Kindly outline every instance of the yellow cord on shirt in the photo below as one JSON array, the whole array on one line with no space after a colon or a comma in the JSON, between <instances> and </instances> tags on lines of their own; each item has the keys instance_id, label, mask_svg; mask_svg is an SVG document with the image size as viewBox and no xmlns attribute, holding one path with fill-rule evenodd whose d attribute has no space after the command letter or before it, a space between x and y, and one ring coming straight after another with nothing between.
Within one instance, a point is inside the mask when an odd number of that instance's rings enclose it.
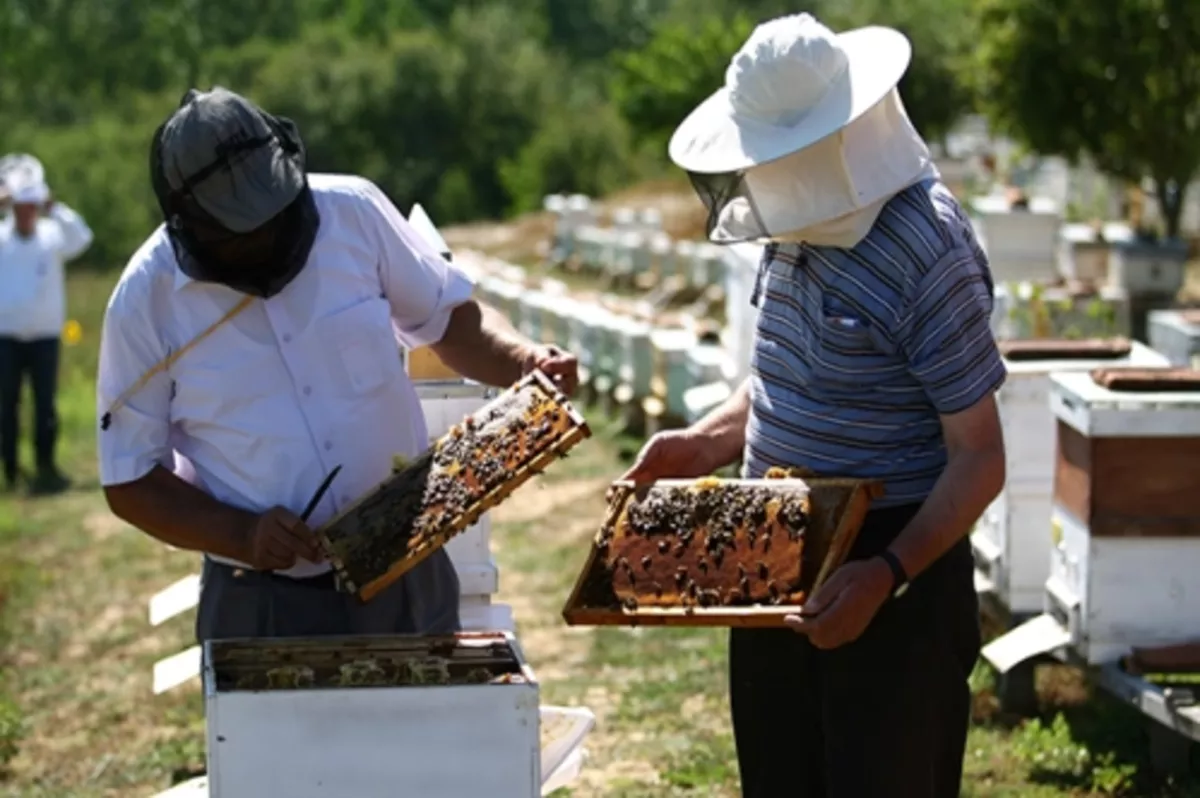
<instances>
[{"instance_id":1,"label":"yellow cord on shirt","mask_svg":"<svg viewBox=\"0 0 1200 798\"><path fill-rule=\"evenodd\" d=\"M143 374L136 382L122 393L110 406L101 418L101 430L107 430L111 424L112 414L126 404L130 398L143 388L158 374L167 370L188 351L248 307L254 299L252 296L245 296L223 316L178 350L170 354Z\"/></svg>"}]
</instances>

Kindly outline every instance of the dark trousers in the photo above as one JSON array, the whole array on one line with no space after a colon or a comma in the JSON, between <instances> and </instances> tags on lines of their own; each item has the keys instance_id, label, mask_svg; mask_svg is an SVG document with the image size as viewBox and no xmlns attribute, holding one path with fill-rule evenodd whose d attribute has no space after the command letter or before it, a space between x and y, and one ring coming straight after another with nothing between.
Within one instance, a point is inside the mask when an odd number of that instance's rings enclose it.
<instances>
[{"instance_id":1,"label":"dark trousers","mask_svg":"<svg viewBox=\"0 0 1200 798\"><path fill-rule=\"evenodd\" d=\"M60 341L57 337L25 341L0 336L0 457L6 477L11 480L16 478L18 463L17 459L20 397L25 377L29 378L33 394L35 419L34 436L37 465L41 471L53 469L58 423L55 405L60 355Z\"/></svg>"},{"instance_id":2,"label":"dark trousers","mask_svg":"<svg viewBox=\"0 0 1200 798\"><path fill-rule=\"evenodd\" d=\"M459 631L459 581L446 552L437 552L365 604L354 595L337 591L332 573L300 580L274 574L238 569L205 557L201 578L201 593L196 616L196 640L278 637L310 637L399 634L447 634Z\"/></svg>"},{"instance_id":3,"label":"dark trousers","mask_svg":"<svg viewBox=\"0 0 1200 798\"><path fill-rule=\"evenodd\" d=\"M731 701L744 798L954 798L959 795L971 703L968 679L979 653L981 641L971 553L966 538L911 583L908 592L887 602L858 641L823 652L789 629L734 629L731 634ZM912 506L871 511L850 558L860 559L872 556L894 540L918 507Z\"/></svg>"}]
</instances>

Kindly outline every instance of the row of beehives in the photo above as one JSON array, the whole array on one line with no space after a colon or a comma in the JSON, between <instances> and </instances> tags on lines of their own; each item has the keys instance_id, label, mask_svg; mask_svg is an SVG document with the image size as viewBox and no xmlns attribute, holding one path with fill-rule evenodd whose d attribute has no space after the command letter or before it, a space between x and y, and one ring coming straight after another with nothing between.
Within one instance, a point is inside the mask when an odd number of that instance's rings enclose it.
<instances>
[{"instance_id":1,"label":"row of beehives","mask_svg":"<svg viewBox=\"0 0 1200 798\"><path fill-rule=\"evenodd\" d=\"M570 294L562 285L551 280L528 286L523 280L524 272L518 268L504 273L486 273L478 276L478 298L503 312L520 332L536 341L559 344L579 357L586 395L603 403L614 402L624 410L637 432L643 419L652 426L684 422L720 402L728 393L731 361L717 336L703 333L697 321L686 316L649 318L633 303L611 296L580 296Z\"/></svg>"},{"instance_id":2,"label":"row of beehives","mask_svg":"<svg viewBox=\"0 0 1200 798\"><path fill-rule=\"evenodd\" d=\"M662 230L662 214L655 208L619 208L613 211L609 225L603 225L589 198L579 195L568 197L553 195L546 198L545 208L557 216L550 258L555 263L570 263L620 279L631 280L650 276L655 282L677 277L689 286L700 288L723 284L725 279L725 257L721 247L709 243L674 239Z\"/></svg>"},{"instance_id":3,"label":"row of beehives","mask_svg":"<svg viewBox=\"0 0 1200 798\"><path fill-rule=\"evenodd\" d=\"M1046 614L1039 634L1005 640L993 650L999 664L1016 664L1022 645L1043 647L1024 656L1059 649L1069 650L1093 664L1111 662L1134 648L1200 640L1200 618L1194 611L1194 597L1200 589L1200 471L1191 466L1200 455L1200 383L1182 384L1179 390L1108 389L1093 378L1092 370L1115 367L1188 368L1200 350L1200 324L1191 325L1189 349L1167 356L1136 341L1123 355L1121 341L1096 342L1091 353L1035 353L1024 347L1048 342L1005 342L1008 377L998 396L1008 462L1005 488L977 525L971 538L977 562L977 585L1017 617ZM1160 311L1152 315L1151 330L1176 330L1181 320L1179 311Z\"/></svg>"}]
</instances>

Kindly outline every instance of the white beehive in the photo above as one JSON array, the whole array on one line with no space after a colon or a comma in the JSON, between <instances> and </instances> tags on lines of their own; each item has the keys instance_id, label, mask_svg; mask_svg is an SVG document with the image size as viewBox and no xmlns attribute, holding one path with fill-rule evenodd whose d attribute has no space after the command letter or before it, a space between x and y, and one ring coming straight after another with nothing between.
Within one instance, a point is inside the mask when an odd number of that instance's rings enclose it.
<instances>
[{"instance_id":1,"label":"white beehive","mask_svg":"<svg viewBox=\"0 0 1200 798\"><path fill-rule=\"evenodd\" d=\"M1188 253L1188 246L1182 242L1171 243L1147 242L1131 239L1112 242L1109 261L1111 282L1133 296L1160 296L1173 297L1183 285Z\"/></svg>"},{"instance_id":2,"label":"white beehive","mask_svg":"<svg viewBox=\"0 0 1200 798\"><path fill-rule=\"evenodd\" d=\"M1092 294L1075 291L1064 287L1026 281L1013 283L996 283L991 321L993 333L999 340L1015 340L1035 338L1100 338L1130 335L1130 304L1128 295L1119 287L1104 285Z\"/></svg>"},{"instance_id":3,"label":"white beehive","mask_svg":"<svg viewBox=\"0 0 1200 798\"><path fill-rule=\"evenodd\" d=\"M617 378L623 354L621 335L628 319L610 311L595 317L596 324L595 339L592 364L594 375L612 380Z\"/></svg>"},{"instance_id":4,"label":"white beehive","mask_svg":"<svg viewBox=\"0 0 1200 798\"><path fill-rule=\"evenodd\" d=\"M667 233L658 232L651 237L649 243L652 261L651 269L658 274L660 278L669 278L679 273L679 267L677 262L675 242Z\"/></svg>"},{"instance_id":5,"label":"white beehive","mask_svg":"<svg viewBox=\"0 0 1200 798\"><path fill-rule=\"evenodd\" d=\"M1182 391L1114 391L1098 384L1088 373L1054 373L1052 379L1051 405L1058 422L1058 449L1051 534L1054 541L1050 576L1047 582L1047 612L1069 631L1072 648L1091 664L1111 662L1134 648L1190 642L1200 635L1200 468L1200 387Z\"/></svg>"},{"instance_id":6,"label":"white beehive","mask_svg":"<svg viewBox=\"0 0 1200 798\"><path fill-rule=\"evenodd\" d=\"M724 402L732 395L732 391L728 383L722 380L692 387L685 391L683 400L685 408L684 422L688 424L692 424L698 421L714 410Z\"/></svg>"},{"instance_id":7,"label":"white beehive","mask_svg":"<svg viewBox=\"0 0 1200 798\"><path fill-rule=\"evenodd\" d=\"M206 708L208 779L211 798L256 798L260 796L390 798L397 795L532 798L541 792L538 685L511 634L462 635L451 648L435 638L387 637L296 640L209 641L205 646L204 688ZM465 668L496 673L494 681L474 684L441 684L442 673L457 674ZM408 674L402 679L389 678L392 670ZM257 683L265 679L273 684L265 690Z\"/></svg>"},{"instance_id":8,"label":"white beehive","mask_svg":"<svg viewBox=\"0 0 1200 798\"><path fill-rule=\"evenodd\" d=\"M696 250L692 262L692 275L690 281L696 287L705 288L711 285L723 285L725 270L725 257L723 247L707 242L701 242L696 245Z\"/></svg>"},{"instance_id":9,"label":"white beehive","mask_svg":"<svg viewBox=\"0 0 1200 798\"><path fill-rule=\"evenodd\" d=\"M989 196L975 199L972 203L972 210L977 218L982 244L986 251L991 272L996 282L1035 280L1050 280L1056 277L1056 251L1061 218L1053 203L1035 199L1031 201L1029 209L1012 209L1005 197Z\"/></svg>"},{"instance_id":10,"label":"white beehive","mask_svg":"<svg viewBox=\"0 0 1200 798\"><path fill-rule=\"evenodd\" d=\"M601 328L610 313L604 308L591 302L580 301L575 308L575 312L568 322L570 332L568 344L571 352L579 358L581 369L585 370L589 376L594 376L598 370L601 340Z\"/></svg>"},{"instance_id":11,"label":"white beehive","mask_svg":"<svg viewBox=\"0 0 1200 798\"><path fill-rule=\"evenodd\" d=\"M521 283L499 278L489 284L489 290L494 293L496 309L506 316L512 325L519 329L521 323L521 306L520 301L525 289Z\"/></svg>"},{"instance_id":12,"label":"white beehive","mask_svg":"<svg viewBox=\"0 0 1200 798\"><path fill-rule=\"evenodd\" d=\"M484 628L511 629L511 611L506 605L492 605L492 596L499 591L498 567L490 550L491 513L484 513L477 522L449 541L445 548L454 565L460 582L460 620L465 628ZM465 380L423 380L414 382L426 421L430 444L448 432L451 427L482 408L496 393L495 389Z\"/></svg>"},{"instance_id":13,"label":"white beehive","mask_svg":"<svg viewBox=\"0 0 1200 798\"><path fill-rule=\"evenodd\" d=\"M689 388L723 380L727 369L728 354L722 345L699 343L688 351L686 356Z\"/></svg>"},{"instance_id":14,"label":"white beehive","mask_svg":"<svg viewBox=\"0 0 1200 798\"><path fill-rule=\"evenodd\" d=\"M1103 345L1090 355L1085 351L1053 354L1034 358L1020 351L1023 342L1010 344L1004 349L1013 350L1005 362L1008 376L997 397L1006 450L1006 484L998 497L982 516L971 537L979 572L1002 602L1016 615L1041 612L1052 547L1049 535L1055 465L1055 417L1050 407L1051 372L1087 371L1102 366L1167 366L1166 358L1138 342L1131 342L1128 354L1116 357L1104 353Z\"/></svg>"},{"instance_id":15,"label":"white beehive","mask_svg":"<svg viewBox=\"0 0 1200 798\"><path fill-rule=\"evenodd\" d=\"M640 398L649 395L653 367L649 325L636 319L623 317L613 317L616 333L617 353L617 376L622 384L629 386L635 398Z\"/></svg>"},{"instance_id":16,"label":"white beehive","mask_svg":"<svg viewBox=\"0 0 1200 798\"><path fill-rule=\"evenodd\" d=\"M1090 224L1071 223L1062 225L1058 247L1058 272L1068 279L1094 282L1100 284L1108 282L1108 266L1109 244L1097 235L1097 230Z\"/></svg>"},{"instance_id":17,"label":"white beehive","mask_svg":"<svg viewBox=\"0 0 1200 798\"><path fill-rule=\"evenodd\" d=\"M666 413L671 417L682 419L686 413L683 398L684 393L690 386L689 382L687 356L689 351L698 345L697 336L690 330L679 328L659 328L651 332L651 344L655 366L652 387L652 393L665 401Z\"/></svg>"},{"instance_id":18,"label":"white beehive","mask_svg":"<svg viewBox=\"0 0 1200 798\"><path fill-rule=\"evenodd\" d=\"M1200 368L1200 308L1189 310L1157 310L1149 312L1148 327L1148 339L1154 349L1164 354L1172 365L1196 368Z\"/></svg>"},{"instance_id":19,"label":"white beehive","mask_svg":"<svg viewBox=\"0 0 1200 798\"><path fill-rule=\"evenodd\" d=\"M607 273L620 276L628 277L636 274L639 264L648 267L649 259L649 254L645 249L645 236L639 232L633 231L625 231L618 234L615 240L612 259L604 265Z\"/></svg>"}]
</instances>

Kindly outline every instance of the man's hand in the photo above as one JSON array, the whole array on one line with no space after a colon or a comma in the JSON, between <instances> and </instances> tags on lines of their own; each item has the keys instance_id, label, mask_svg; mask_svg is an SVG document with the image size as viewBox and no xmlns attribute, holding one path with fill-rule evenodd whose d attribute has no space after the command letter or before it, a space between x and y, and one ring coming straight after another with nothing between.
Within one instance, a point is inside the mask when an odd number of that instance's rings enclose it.
<instances>
[{"instance_id":1,"label":"man's hand","mask_svg":"<svg viewBox=\"0 0 1200 798\"><path fill-rule=\"evenodd\" d=\"M807 635L815 647L822 649L833 649L854 641L862 634L887 599L891 590L893 576L886 563L880 557L866 560L850 562L840 567L805 605L800 615L788 616L785 620L794 631Z\"/></svg>"},{"instance_id":2,"label":"man's hand","mask_svg":"<svg viewBox=\"0 0 1200 798\"><path fill-rule=\"evenodd\" d=\"M685 478L706 476L718 467L713 461L714 443L708 436L688 429L662 431L650 438L643 447L631 468L622 476L622 480L644 483L666 478Z\"/></svg>"},{"instance_id":3,"label":"man's hand","mask_svg":"<svg viewBox=\"0 0 1200 798\"><path fill-rule=\"evenodd\" d=\"M246 554L244 561L256 570L285 570L292 567L299 558L315 563L322 561L323 557L315 536L306 524L297 516L285 508L275 507L258 516L244 533Z\"/></svg>"},{"instance_id":4,"label":"man's hand","mask_svg":"<svg viewBox=\"0 0 1200 798\"><path fill-rule=\"evenodd\" d=\"M524 375L536 369L540 370L553 380L564 394L569 397L573 395L578 386L579 379L577 357L553 345L536 345L529 348L522 365Z\"/></svg>"}]
</instances>

